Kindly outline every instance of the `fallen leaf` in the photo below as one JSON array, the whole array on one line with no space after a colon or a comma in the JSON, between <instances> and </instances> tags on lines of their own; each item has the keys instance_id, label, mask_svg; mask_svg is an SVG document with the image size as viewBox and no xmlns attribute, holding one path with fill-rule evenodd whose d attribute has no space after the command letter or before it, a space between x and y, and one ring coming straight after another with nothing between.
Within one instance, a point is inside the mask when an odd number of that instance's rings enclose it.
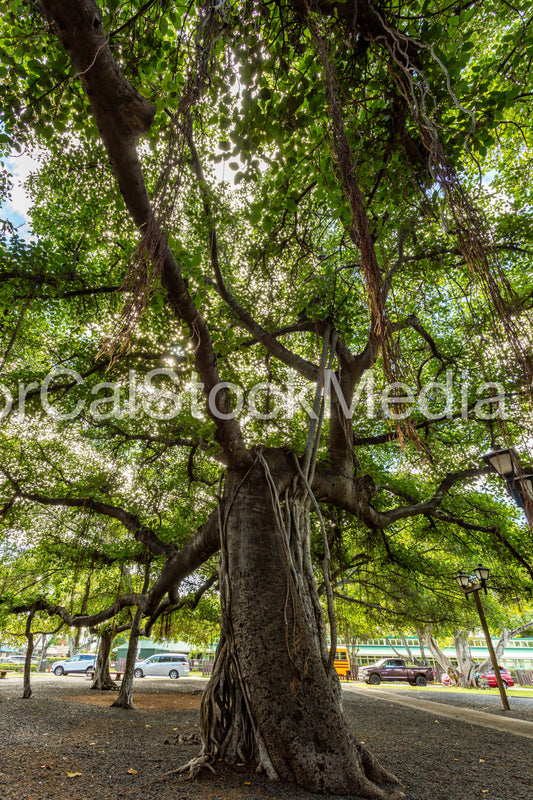
<instances>
[{"instance_id":1,"label":"fallen leaf","mask_svg":"<svg viewBox=\"0 0 533 800\"><path fill-rule=\"evenodd\" d=\"M137 771L131 768L130 767L127 771L127 774L135 775L138 774Z\"/></svg>"},{"instance_id":2,"label":"fallen leaf","mask_svg":"<svg viewBox=\"0 0 533 800\"><path fill-rule=\"evenodd\" d=\"M82 775L82 773L80 772L67 772L67 777L72 778L77 777Z\"/></svg>"},{"instance_id":3,"label":"fallen leaf","mask_svg":"<svg viewBox=\"0 0 533 800\"><path fill-rule=\"evenodd\" d=\"M437 724L440 724L438 720L435 720L436 725Z\"/></svg>"},{"instance_id":4,"label":"fallen leaf","mask_svg":"<svg viewBox=\"0 0 533 800\"><path fill-rule=\"evenodd\" d=\"M247 781L246 782L245 780L244 785L251 785L251 782Z\"/></svg>"},{"instance_id":5,"label":"fallen leaf","mask_svg":"<svg viewBox=\"0 0 533 800\"><path fill-rule=\"evenodd\" d=\"M150 724L146 724L145 726L146 728L150 728L151 726Z\"/></svg>"},{"instance_id":6,"label":"fallen leaf","mask_svg":"<svg viewBox=\"0 0 533 800\"><path fill-rule=\"evenodd\" d=\"M96 745L96 742L90 742L89 745L90 746Z\"/></svg>"},{"instance_id":7,"label":"fallen leaf","mask_svg":"<svg viewBox=\"0 0 533 800\"><path fill-rule=\"evenodd\" d=\"M485 763L485 759L479 759L479 763Z\"/></svg>"}]
</instances>

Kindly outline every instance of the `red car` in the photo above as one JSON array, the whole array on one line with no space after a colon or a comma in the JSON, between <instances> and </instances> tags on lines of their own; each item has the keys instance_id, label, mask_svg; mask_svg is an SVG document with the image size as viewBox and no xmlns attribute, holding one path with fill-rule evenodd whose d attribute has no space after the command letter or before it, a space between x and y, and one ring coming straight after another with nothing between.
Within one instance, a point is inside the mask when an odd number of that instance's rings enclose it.
<instances>
[{"instance_id":1,"label":"red car","mask_svg":"<svg viewBox=\"0 0 533 800\"><path fill-rule=\"evenodd\" d=\"M499 665L500 672L503 684L504 684L505 688L514 686L514 682L509 671L503 667ZM489 685L489 687L497 687L496 676L493 669L480 676L486 678Z\"/></svg>"}]
</instances>

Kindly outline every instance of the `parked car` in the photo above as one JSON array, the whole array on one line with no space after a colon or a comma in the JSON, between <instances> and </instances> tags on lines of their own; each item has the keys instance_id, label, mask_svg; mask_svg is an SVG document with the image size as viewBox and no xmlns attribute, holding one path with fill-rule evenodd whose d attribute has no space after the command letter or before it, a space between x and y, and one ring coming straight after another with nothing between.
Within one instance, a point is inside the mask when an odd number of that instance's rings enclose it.
<instances>
[{"instance_id":1,"label":"parked car","mask_svg":"<svg viewBox=\"0 0 533 800\"><path fill-rule=\"evenodd\" d=\"M96 660L95 654L78 654L65 660L54 662L53 669L54 674L58 676L70 674L91 674L93 673Z\"/></svg>"},{"instance_id":2,"label":"parked car","mask_svg":"<svg viewBox=\"0 0 533 800\"><path fill-rule=\"evenodd\" d=\"M0 658L0 663L8 664L12 664L23 665L25 662L25 655L11 655L4 658ZM38 657L32 657L31 660L32 663L36 663Z\"/></svg>"},{"instance_id":3,"label":"parked car","mask_svg":"<svg viewBox=\"0 0 533 800\"><path fill-rule=\"evenodd\" d=\"M510 673L507 669L499 665L499 668L503 684L504 684L505 688L514 686L514 682ZM491 688L497 687L497 683L496 676L493 669L492 669L480 675L481 679L485 678Z\"/></svg>"},{"instance_id":4,"label":"parked car","mask_svg":"<svg viewBox=\"0 0 533 800\"><path fill-rule=\"evenodd\" d=\"M432 667L407 665L403 659L384 658L372 665L365 667L360 670L360 674L366 682L375 685L379 685L381 681L405 681L417 686L426 686L428 681L434 681L434 675Z\"/></svg>"},{"instance_id":5,"label":"parked car","mask_svg":"<svg viewBox=\"0 0 533 800\"><path fill-rule=\"evenodd\" d=\"M134 672L134 677L138 678L142 678L146 676L167 676L173 679L189 675L190 671L187 656L182 654L165 653L151 656L144 660L137 662Z\"/></svg>"}]
</instances>

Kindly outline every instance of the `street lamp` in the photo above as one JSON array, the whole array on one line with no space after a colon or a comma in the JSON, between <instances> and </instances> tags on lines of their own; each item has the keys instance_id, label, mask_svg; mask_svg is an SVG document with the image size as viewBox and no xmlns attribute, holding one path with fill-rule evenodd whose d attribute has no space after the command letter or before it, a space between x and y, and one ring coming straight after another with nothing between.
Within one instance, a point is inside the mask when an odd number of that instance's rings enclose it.
<instances>
[{"instance_id":1,"label":"street lamp","mask_svg":"<svg viewBox=\"0 0 533 800\"><path fill-rule=\"evenodd\" d=\"M474 570L474 574L475 574L479 582L484 590L485 594L487 594L487 583L490 572L489 568L482 566L480 563Z\"/></svg>"},{"instance_id":2,"label":"street lamp","mask_svg":"<svg viewBox=\"0 0 533 800\"><path fill-rule=\"evenodd\" d=\"M487 595L487 583L490 573L489 568L480 564L473 570L478 582L472 583L470 575L463 571L459 571L454 577L468 600L468 594L473 594L476 606L486 641L493 669L496 679L502 702L502 706L504 710L510 710L509 704L505 688L501 676L486 619L482 606L479 594L482 588Z\"/></svg>"},{"instance_id":3,"label":"street lamp","mask_svg":"<svg viewBox=\"0 0 533 800\"><path fill-rule=\"evenodd\" d=\"M519 507L523 509L529 522L533 524L533 470L529 468L522 468L516 451L512 448L506 448L496 445L493 450L482 456L483 460L498 474L505 480L507 489Z\"/></svg>"}]
</instances>

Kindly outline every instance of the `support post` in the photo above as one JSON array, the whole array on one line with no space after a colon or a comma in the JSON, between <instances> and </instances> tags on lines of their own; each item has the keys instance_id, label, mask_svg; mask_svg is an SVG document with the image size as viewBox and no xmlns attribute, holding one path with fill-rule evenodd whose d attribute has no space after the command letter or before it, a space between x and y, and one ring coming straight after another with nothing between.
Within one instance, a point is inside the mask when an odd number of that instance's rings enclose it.
<instances>
[{"instance_id":1,"label":"support post","mask_svg":"<svg viewBox=\"0 0 533 800\"><path fill-rule=\"evenodd\" d=\"M498 687L501 697L503 710L510 710L510 708L506 692L501 676L499 667L485 616L479 595L481 584L476 584L467 591L473 593L476 606L484 633Z\"/></svg>"}]
</instances>

